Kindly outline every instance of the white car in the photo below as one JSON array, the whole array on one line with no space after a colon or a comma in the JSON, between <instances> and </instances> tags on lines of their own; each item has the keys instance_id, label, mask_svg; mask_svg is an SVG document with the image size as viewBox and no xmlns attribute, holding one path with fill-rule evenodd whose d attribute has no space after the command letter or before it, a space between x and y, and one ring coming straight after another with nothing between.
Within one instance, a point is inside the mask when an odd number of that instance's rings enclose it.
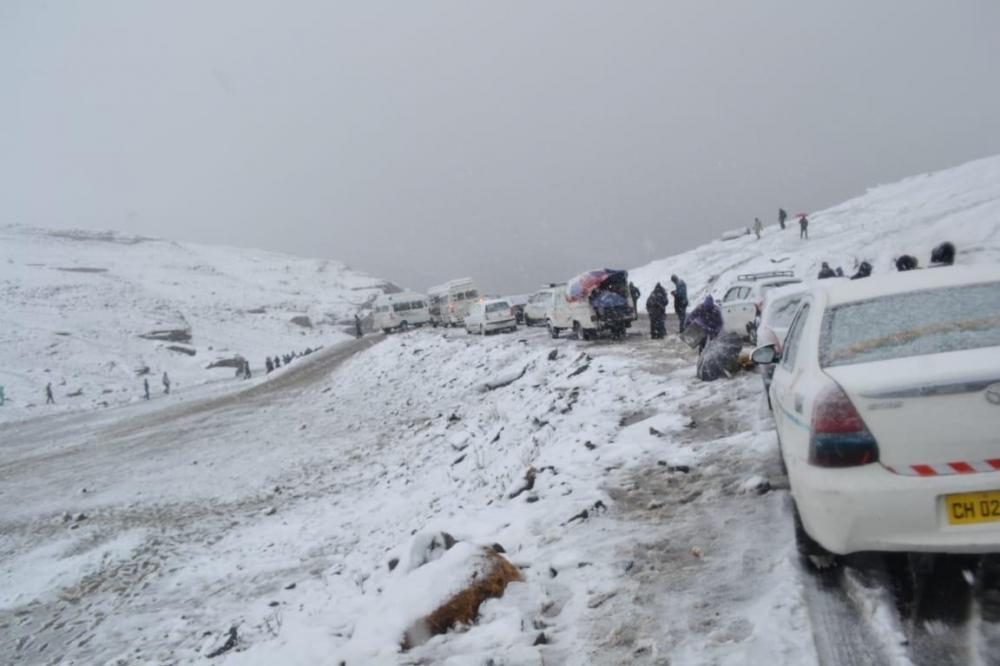
<instances>
[{"instance_id":1,"label":"white car","mask_svg":"<svg viewBox=\"0 0 1000 666\"><path fill-rule=\"evenodd\" d=\"M560 285L554 285L540 290L531 295L524 307L524 323L526 326L545 325L545 313L551 307L555 287Z\"/></svg>"},{"instance_id":2,"label":"white car","mask_svg":"<svg viewBox=\"0 0 1000 666\"><path fill-rule=\"evenodd\" d=\"M865 551L957 553L1000 553L1000 265L980 268L952 267L883 275L877 279L820 282L803 300L788 333L770 388L781 451L797 513L797 534L801 550L817 564L830 559L831 555ZM756 362L775 361L773 345L757 348L752 355Z\"/></svg>"},{"instance_id":3,"label":"white car","mask_svg":"<svg viewBox=\"0 0 1000 666\"><path fill-rule=\"evenodd\" d=\"M810 289L808 285L800 283L781 287L774 288L767 292L756 327L756 342L760 345L774 345L776 352L780 355L788 329L803 299ZM767 364L762 367L762 376L765 393L768 393L774 369L774 364ZM770 408L770 398L768 400Z\"/></svg>"},{"instance_id":4,"label":"white car","mask_svg":"<svg viewBox=\"0 0 1000 666\"><path fill-rule=\"evenodd\" d=\"M720 308L722 312L725 332L734 332L751 341L755 341L753 325L760 311L760 307L767 292L772 289L802 282L792 271L770 271L772 272L753 273L738 275L736 281L727 288L720 303Z\"/></svg>"},{"instance_id":5,"label":"white car","mask_svg":"<svg viewBox=\"0 0 1000 666\"><path fill-rule=\"evenodd\" d=\"M507 299L491 299L476 302L469 306L468 312L465 317L464 322L467 333L478 333L484 335L488 333L505 330L511 332L516 331L517 327L515 315L512 307Z\"/></svg>"}]
</instances>

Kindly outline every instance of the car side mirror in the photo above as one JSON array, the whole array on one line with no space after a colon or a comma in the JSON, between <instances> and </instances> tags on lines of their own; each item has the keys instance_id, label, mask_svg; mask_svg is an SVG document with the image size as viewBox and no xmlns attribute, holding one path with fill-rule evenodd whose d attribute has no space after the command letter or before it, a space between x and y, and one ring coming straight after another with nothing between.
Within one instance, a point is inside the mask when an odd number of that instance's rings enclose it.
<instances>
[{"instance_id":1,"label":"car side mirror","mask_svg":"<svg viewBox=\"0 0 1000 666\"><path fill-rule=\"evenodd\" d=\"M766 345L756 348L751 355L751 359L754 363L763 365L775 363L780 360L780 356L773 345Z\"/></svg>"}]
</instances>

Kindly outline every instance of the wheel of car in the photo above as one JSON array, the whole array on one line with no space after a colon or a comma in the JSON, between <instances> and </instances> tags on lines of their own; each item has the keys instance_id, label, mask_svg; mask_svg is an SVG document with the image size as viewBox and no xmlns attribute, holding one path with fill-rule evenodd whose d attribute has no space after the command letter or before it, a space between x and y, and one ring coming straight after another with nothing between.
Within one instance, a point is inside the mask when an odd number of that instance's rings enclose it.
<instances>
[{"instance_id":1,"label":"wheel of car","mask_svg":"<svg viewBox=\"0 0 1000 666\"><path fill-rule=\"evenodd\" d=\"M793 505L793 515L795 531L796 546L806 568L813 571L823 571L835 566L839 563L839 558L817 542L806 532L797 508Z\"/></svg>"},{"instance_id":2,"label":"wheel of car","mask_svg":"<svg viewBox=\"0 0 1000 666\"><path fill-rule=\"evenodd\" d=\"M574 321L572 325L572 339L578 340L582 338L580 322Z\"/></svg>"},{"instance_id":3,"label":"wheel of car","mask_svg":"<svg viewBox=\"0 0 1000 666\"><path fill-rule=\"evenodd\" d=\"M383 328L383 333L387 335L391 333L391 329L389 328Z\"/></svg>"},{"instance_id":4,"label":"wheel of car","mask_svg":"<svg viewBox=\"0 0 1000 666\"><path fill-rule=\"evenodd\" d=\"M407 321L403 321L398 328L402 331L407 331L409 328L409 324Z\"/></svg>"},{"instance_id":5,"label":"wheel of car","mask_svg":"<svg viewBox=\"0 0 1000 666\"><path fill-rule=\"evenodd\" d=\"M525 314L523 318L523 325L528 326L530 326L529 327L533 325L533 320L532 320Z\"/></svg>"},{"instance_id":6,"label":"wheel of car","mask_svg":"<svg viewBox=\"0 0 1000 666\"><path fill-rule=\"evenodd\" d=\"M550 320L546 320L546 325L549 331L551 338L555 339L559 337L559 329L553 326Z\"/></svg>"}]
</instances>

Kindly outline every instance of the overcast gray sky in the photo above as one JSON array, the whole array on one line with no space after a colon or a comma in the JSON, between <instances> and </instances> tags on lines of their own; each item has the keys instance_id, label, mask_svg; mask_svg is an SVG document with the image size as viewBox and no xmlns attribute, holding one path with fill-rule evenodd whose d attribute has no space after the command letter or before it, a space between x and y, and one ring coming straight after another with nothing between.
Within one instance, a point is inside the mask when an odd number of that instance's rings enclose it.
<instances>
[{"instance_id":1,"label":"overcast gray sky","mask_svg":"<svg viewBox=\"0 0 1000 666\"><path fill-rule=\"evenodd\" d=\"M675 253L760 217L771 224L780 204L792 213L832 205L878 183L1000 152L1000 3L995 0L732 0L455 2L301 1L4 0L0 10L0 223L121 230L172 239L249 246L344 260L358 268L420 289L455 276L472 275L489 291L520 291L600 265L631 267Z\"/></svg>"}]
</instances>

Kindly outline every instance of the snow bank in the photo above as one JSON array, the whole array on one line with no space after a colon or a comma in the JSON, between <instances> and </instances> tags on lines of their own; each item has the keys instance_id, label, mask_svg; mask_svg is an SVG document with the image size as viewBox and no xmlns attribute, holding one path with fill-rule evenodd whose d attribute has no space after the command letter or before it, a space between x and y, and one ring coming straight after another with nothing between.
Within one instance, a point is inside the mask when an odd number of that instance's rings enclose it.
<instances>
[{"instance_id":1,"label":"snow bank","mask_svg":"<svg viewBox=\"0 0 1000 666\"><path fill-rule=\"evenodd\" d=\"M957 264L1000 262L1000 155L938 172L908 178L897 183L875 187L863 195L809 216L809 239L800 241L798 219L790 218L784 231L776 224L766 226L759 242L753 234L729 240L717 240L686 252L630 270L630 277L646 296L658 281L671 291L670 274L677 274L687 282L692 306L710 292L719 299L737 274L778 270L793 270L800 278L815 278L823 260L851 274L863 260L873 265L873 274L894 271L894 259L903 254L913 255L926 267L933 247L946 240L957 245ZM781 202L776 202L774 216Z\"/></svg>"}]
</instances>

